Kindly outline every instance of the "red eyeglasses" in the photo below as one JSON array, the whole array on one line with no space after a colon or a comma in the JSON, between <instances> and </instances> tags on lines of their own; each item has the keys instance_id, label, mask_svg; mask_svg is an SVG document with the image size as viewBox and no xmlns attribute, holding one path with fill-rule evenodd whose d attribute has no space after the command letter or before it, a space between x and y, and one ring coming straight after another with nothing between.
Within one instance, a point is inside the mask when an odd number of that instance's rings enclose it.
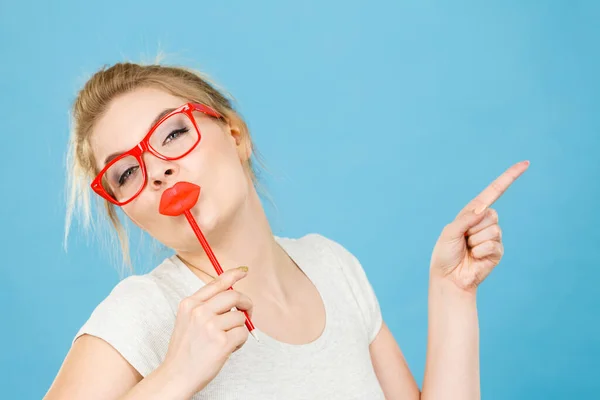
<instances>
[{"instance_id":1,"label":"red eyeglasses","mask_svg":"<svg viewBox=\"0 0 600 400\"><path fill-rule=\"evenodd\" d=\"M130 202L140 194L146 185L147 181L147 173L145 164L142 158L143 153L147 151L162 160L176 160L182 158L191 152L197 145L202 137L193 115L194 110L218 119L223 117L207 105L192 103L188 103L171 111L159 120L150 130L140 143L130 150L111 160L112 156L107 157L108 162L95 178L91 184L92 189L99 195L110 202L118 206L122 206Z\"/></svg>"}]
</instances>

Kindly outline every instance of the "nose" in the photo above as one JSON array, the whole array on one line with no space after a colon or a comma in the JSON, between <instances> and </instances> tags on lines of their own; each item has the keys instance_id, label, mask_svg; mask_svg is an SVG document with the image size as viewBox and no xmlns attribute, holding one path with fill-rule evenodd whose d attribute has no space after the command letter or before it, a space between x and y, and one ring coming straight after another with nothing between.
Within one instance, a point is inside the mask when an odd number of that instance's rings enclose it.
<instances>
[{"instance_id":1,"label":"nose","mask_svg":"<svg viewBox=\"0 0 600 400\"><path fill-rule=\"evenodd\" d=\"M148 178L148 184L151 189L157 190L169 186L173 183L176 178L178 170L177 164L172 161L162 160L150 154L144 154L144 162L146 166Z\"/></svg>"}]
</instances>

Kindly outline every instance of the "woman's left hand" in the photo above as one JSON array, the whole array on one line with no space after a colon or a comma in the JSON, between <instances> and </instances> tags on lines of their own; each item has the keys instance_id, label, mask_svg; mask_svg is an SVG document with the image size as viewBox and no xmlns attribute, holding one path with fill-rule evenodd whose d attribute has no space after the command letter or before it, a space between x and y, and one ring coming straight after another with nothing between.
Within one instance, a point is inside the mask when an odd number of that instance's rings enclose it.
<instances>
[{"instance_id":1,"label":"woman's left hand","mask_svg":"<svg viewBox=\"0 0 600 400\"><path fill-rule=\"evenodd\" d=\"M501 231L498 222L498 213L493 209L489 208L506 190L529 166L528 160L513 165L493 182L464 208L453 221L444 228L434 248L430 264L432 278L441 278L452 281L459 288L473 293L477 287L489 274L502 258L503 250Z\"/></svg>"}]
</instances>

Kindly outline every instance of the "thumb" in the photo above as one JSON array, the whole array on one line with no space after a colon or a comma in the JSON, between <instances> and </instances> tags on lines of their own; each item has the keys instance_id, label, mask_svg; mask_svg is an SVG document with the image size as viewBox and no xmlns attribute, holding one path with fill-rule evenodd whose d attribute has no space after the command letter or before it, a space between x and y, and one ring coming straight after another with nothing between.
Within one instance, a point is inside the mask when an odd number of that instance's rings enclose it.
<instances>
[{"instance_id":1,"label":"thumb","mask_svg":"<svg viewBox=\"0 0 600 400\"><path fill-rule=\"evenodd\" d=\"M477 215L474 210L468 212L460 215L451 223L448 225L444 231L444 238L447 240L455 240L463 238L468 230L476 225L484 219L486 213L484 212L487 208L482 209L484 210L477 210L480 211Z\"/></svg>"}]
</instances>

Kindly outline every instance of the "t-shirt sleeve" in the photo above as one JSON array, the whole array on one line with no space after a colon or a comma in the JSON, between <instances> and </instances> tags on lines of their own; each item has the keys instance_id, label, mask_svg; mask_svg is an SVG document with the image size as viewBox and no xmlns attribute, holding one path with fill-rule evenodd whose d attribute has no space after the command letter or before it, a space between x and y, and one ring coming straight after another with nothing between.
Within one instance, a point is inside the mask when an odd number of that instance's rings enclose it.
<instances>
[{"instance_id":1,"label":"t-shirt sleeve","mask_svg":"<svg viewBox=\"0 0 600 400\"><path fill-rule=\"evenodd\" d=\"M94 310L89 318L75 335L73 342L83 334L93 335L104 340L114 348L144 377L160 365L168 347L174 321L174 312L167 302L157 283L147 276L139 275L127 277L117 284L111 292Z\"/></svg>"},{"instance_id":2,"label":"t-shirt sleeve","mask_svg":"<svg viewBox=\"0 0 600 400\"><path fill-rule=\"evenodd\" d=\"M373 341L381 329L383 321L379 303L373 288L369 281L365 271L356 256L355 256L343 246L337 242L319 235L326 241L338 260L343 273L345 276L357 303L365 324L368 336L369 344Z\"/></svg>"}]
</instances>

